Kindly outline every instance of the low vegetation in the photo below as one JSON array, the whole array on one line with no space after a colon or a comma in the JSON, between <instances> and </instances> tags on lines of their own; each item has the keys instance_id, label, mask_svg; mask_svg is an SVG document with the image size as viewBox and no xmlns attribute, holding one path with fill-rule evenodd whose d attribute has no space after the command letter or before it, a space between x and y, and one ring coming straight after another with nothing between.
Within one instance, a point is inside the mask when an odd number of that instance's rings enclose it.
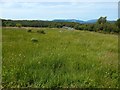
<instances>
[{"instance_id":1,"label":"low vegetation","mask_svg":"<svg viewBox=\"0 0 120 90\"><path fill-rule=\"evenodd\" d=\"M57 28L68 27L78 30L84 30L97 32L104 33L110 33L114 34L112 33L118 34L120 31L120 19L116 20L118 21L111 22L107 21L107 17L100 17L96 23L86 24L82 24L74 22L62 22L52 21L48 21L32 20L8 20L2 19L3 24L2 25L2 26L7 27L43 27L47 28L45 27L52 28Z\"/></svg>"},{"instance_id":2,"label":"low vegetation","mask_svg":"<svg viewBox=\"0 0 120 90\"><path fill-rule=\"evenodd\" d=\"M37 30L37 33L44 34L46 34L44 30Z\"/></svg>"},{"instance_id":3,"label":"low vegetation","mask_svg":"<svg viewBox=\"0 0 120 90\"><path fill-rule=\"evenodd\" d=\"M28 30L26 31L28 32L32 32L32 30L30 29Z\"/></svg>"},{"instance_id":4,"label":"low vegetation","mask_svg":"<svg viewBox=\"0 0 120 90\"><path fill-rule=\"evenodd\" d=\"M3 36L2 34L3 41L2 39L3 47L2 74L2 86L5 88L18 88L23 87L44 88L98 88L118 88L118 36L114 34L106 34L94 32L85 31L85 30L80 31L76 30L70 30L54 28L32 28L32 33L28 33L27 30L29 29L21 28L3 28ZM37 30L46 32L46 34L39 34L38 35ZM34 41L37 43L33 43ZM31 41L32 38L32 42Z\"/></svg>"}]
</instances>

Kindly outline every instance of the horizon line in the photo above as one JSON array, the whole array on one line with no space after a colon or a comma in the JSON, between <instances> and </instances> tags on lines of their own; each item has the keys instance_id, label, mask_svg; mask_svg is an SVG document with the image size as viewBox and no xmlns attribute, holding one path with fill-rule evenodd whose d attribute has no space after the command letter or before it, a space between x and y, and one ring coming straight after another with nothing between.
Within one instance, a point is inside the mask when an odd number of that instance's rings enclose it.
<instances>
[{"instance_id":1,"label":"horizon line","mask_svg":"<svg viewBox=\"0 0 120 90\"><path fill-rule=\"evenodd\" d=\"M85 20L81 19L71 18L65 19L67 18L61 18L49 19L16 19L4 18L0 18L0 19L11 20L36 20L47 21L60 20L78 20L85 21L94 20L98 20L100 18L89 19ZM120 18L118 18L116 19L106 19L109 21L118 21L116 20Z\"/></svg>"}]
</instances>

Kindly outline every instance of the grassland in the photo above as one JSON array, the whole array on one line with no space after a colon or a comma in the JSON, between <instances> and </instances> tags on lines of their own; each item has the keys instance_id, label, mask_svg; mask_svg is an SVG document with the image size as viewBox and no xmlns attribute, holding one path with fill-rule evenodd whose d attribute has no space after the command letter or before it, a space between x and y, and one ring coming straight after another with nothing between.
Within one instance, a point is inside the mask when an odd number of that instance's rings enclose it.
<instances>
[{"instance_id":1,"label":"grassland","mask_svg":"<svg viewBox=\"0 0 120 90\"><path fill-rule=\"evenodd\" d=\"M33 27L32 32L27 32L27 29L23 28L3 28L2 41L2 50L3 54L2 65L2 85L3 87L14 88L24 87L51 88L68 88L66 87L73 88L117 88L118 86L118 37L117 35L107 34L103 34L94 32L82 31L75 31L77 30L72 31L68 30L51 28L40 28L36 29L34 28ZM37 30L44 30L47 34L43 34L37 33ZM32 42L31 39L34 38L38 40L38 42Z\"/></svg>"}]
</instances>

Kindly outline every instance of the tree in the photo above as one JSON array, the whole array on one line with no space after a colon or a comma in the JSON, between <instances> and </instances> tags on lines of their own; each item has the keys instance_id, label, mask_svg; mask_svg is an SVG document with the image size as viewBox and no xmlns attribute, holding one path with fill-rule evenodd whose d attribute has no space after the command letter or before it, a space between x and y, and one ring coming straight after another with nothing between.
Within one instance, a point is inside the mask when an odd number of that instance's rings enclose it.
<instances>
[{"instance_id":1,"label":"tree","mask_svg":"<svg viewBox=\"0 0 120 90\"><path fill-rule=\"evenodd\" d=\"M21 28L22 26L22 24L18 23L17 22L16 27L17 27Z\"/></svg>"},{"instance_id":2,"label":"tree","mask_svg":"<svg viewBox=\"0 0 120 90\"><path fill-rule=\"evenodd\" d=\"M116 23L117 26L120 30L120 18L119 18Z\"/></svg>"},{"instance_id":3,"label":"tree","mask_svg":"<svg viewBox=\"0 0 120 90\"><path fill-rule=\"evenodd\" d=\"M105 24L107 21L107 17L100 17L97 22L99 24Z\"/></svg>"}]
</instances>

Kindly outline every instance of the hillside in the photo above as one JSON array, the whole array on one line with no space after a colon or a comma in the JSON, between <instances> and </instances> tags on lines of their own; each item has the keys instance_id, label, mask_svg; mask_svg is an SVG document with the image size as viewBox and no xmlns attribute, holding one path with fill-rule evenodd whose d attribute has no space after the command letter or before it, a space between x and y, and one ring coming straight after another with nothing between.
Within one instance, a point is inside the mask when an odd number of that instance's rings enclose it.
<instances>
[{"instance_id":1,"label":"hillside","mask_svg":"<svg viewBox=\"0 0 120 90\"><path fill-rule=\"evenodd\" d=\"M71 19L55 19L51 21L56 22L74 22L84 24L92 24L96 23L98 19L93 19L85 21L83 20ZM108 22L113 23L115 23L115 21L108 20Z\"/></svg>"}]
</instances>

